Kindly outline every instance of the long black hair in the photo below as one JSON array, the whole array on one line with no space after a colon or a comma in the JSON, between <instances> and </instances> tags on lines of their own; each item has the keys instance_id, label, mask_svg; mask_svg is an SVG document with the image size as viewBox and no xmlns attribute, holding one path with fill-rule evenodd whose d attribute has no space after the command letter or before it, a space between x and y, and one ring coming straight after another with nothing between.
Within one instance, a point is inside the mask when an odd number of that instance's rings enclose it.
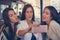
<instances>
[{"instance_id":1,"label":"long black hair","mask_svg":"<svg viewBox=\"0 0 60 40\"><path fill-rule=\"evenodd\" d=\"M58 13L56 9L52 6L47 6L44 8L48 8L49 9L51 14L52 20L54 20L60 24L60 18Z\"/></svg>"},{"instance_id":2,"label":"long black hair","mask_svg":"<svg viewBox=\"0 0 60 40\"><path fill-rule=\"evenodd\" d=\"M10 22L11 22L9 18L8 12L11 10L15 11L11 8L6 8L3 12L2 14L5 26L8 27L9 27L9 40L14 40L15 32L13 32L12 27ZM14 31L16 31L15 28L18 23L15 23L14 27Z\"/></svg>"},{"instance_id":3,"label":"long black hair","mask_svg":"<svg viewBox=\"0 0 60 40\"><path fill-rule=\"evenodd\" d=\"M34 14L34 10L32 6L33 5L27 4L26 4L23 9L22 11L21 20L25 20L26 19L25 14L25 13L27 9L27 8L31 7L33 12L33 14L32 21L36 21L33 19L35 18Z\"/></svg>"}]
</instances>

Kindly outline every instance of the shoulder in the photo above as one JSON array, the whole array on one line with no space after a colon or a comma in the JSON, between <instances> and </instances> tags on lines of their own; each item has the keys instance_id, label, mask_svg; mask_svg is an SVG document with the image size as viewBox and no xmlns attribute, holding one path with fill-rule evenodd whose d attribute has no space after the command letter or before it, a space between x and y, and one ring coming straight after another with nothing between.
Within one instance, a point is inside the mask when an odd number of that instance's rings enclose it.
<instances>
[{"instance_id":1,"label":"shoulder","mask_svg":"<svg viewBox=\"0 0 60 40\"><path fill-rule=\"evenodd\" d=\"M10 33L9 32L9 27L7 27L5 28L6 32Z\"/></svg>"},{"instance_id":2,"label":"shoulder","mask_svg":"<svg viewBox=\"0 0 60 40\"><path fill-rule=\"evenodd\" d=\"M22 20L24 21L19 21L21 22L17 25L26 25L27 24L26 20Z\"/></svg>"},{"instance_id":3,"label":"shoulder","mask_svg":"<svg viewBox=\"0 0 60 40\"><path fill-rule=\"evenodd\" d=\"M0 30L1 34L3 32L5 36L6 33L9 34L9 28L7 27L3 24L1 29Z\"/></svg>"},{"instance_id":4,"label":"shoulder","mask_svg":"<svg viewBox=\"0 0 60 40\"><path fill-rule=\"evenodd\" d=\"M9 27L7 26L5 26L5 23L3 27L4 27L3 30L4 34L5 32L5 30L8 35L9 33Z\"/></svg>"},{"instance_id":5,"label":"shoulder","mask_svg":"<svg viewBox=\"0 0 60 40\"><path fill-rule=\"evenodd\" d=\"M50 23L49 28L55 29L59 29L60 31L60 27L59 23L55 22L57 21L52 20Z\"/></svg>"},{"instance_id":6,"label":"shoulder","mask_svg":"<svg viewBox=\"0 0 60 40\"><path fill-rule=\"evenodd\" d=\"M60 24L55 21L53 19L50 23L50 25L58 25Z\"/></svg>"},{"instance_id":7,"label":"shoulder","mask_svg":"<svg viewBox=\"0 0 60 40\"><path fill-rule=\"evenodd\" d=\"M4 25L6 24L3 24L0 29L0 33L3 32L4 29L6 31L8 28Z\"/></svg>"},{"instance_id":8,"label":"shoulder","mask_svg":"<svg viewBox=\"0 0 60 40\"><path fill-rule=\"evenodd\" d=\"M57 21L52 20L50 23L51 24L49 25L60 26L59 23L55 22Z\"/></svg>"},{"instance_id":9,"label":"shoulder","mask_svg":"<svg viewBox=\"0 0 60 40\"><path fill-rule=\"evenodd\" d=\"M19 21L22 23L26 23L26 20L21 20L23 21Z\"/></svg>"}]
</instances>

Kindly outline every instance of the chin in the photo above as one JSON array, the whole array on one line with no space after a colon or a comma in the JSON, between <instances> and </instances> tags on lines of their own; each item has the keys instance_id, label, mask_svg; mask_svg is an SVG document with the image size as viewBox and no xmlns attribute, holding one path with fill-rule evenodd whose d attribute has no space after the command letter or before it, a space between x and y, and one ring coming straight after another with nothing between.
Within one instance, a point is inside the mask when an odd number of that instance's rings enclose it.
<instances>
[{"instance_id":1,"label":"chin","mask_svg":"<svg viewBox=\"0 0 60 40\"><path fill-rule=\"evenodd\" d=\"M19 21L14 21L14 23L15 23Z\"/></svg>"},{"instance_id":2,"label":"chin","mask_svg":"<svg viewBox=\"0 0 60 40\"><path fill-rule=\"evenodd\" d=\"M29 20L32 20L30 17Z\"/></svg>"}]
</instances>

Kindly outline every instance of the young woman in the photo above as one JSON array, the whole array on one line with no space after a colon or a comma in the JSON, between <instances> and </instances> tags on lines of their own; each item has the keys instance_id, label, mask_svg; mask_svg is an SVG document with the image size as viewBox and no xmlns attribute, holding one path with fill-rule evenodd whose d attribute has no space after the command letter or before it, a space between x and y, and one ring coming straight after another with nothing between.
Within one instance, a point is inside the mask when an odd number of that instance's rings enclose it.
<instances>
[{"instance_id":1,"label":"young woman","mask_svg":"<svg viewBox=\"0 0 60 40\"><path fill-rule=\"evenodd\" d=\"M47 31L48 36L48 40L50 39L51 40L60 40L60 20L59 15L56 9L52 6L47 6L46 8L45 6L42 16L42 21L46 22L46 23L48 26L48 33Z\"/></svg>"},{"instance_id":2,"label":"young woman","mask_svg":"<svg viewBox=\"0 0 60 40\"><path fill-rule=\"evenodd\" d=\"M2 31L4 31L7 38L7 40L16 40L16 27L18 23L17 24L18 20L17 15L16 14L12 8L6 8L3 12L2 14L4 22L4 30Z\"/></svg>"},{"instance_id":3,"label":"young woman","mask_svg":"<svg viewBox=\"0 0 60 40\"><path fill-rule=\"evenodd\" d=\"M21 20L22 20L21 23L18 25L18 27L17 27L17 34L19 37L22 38L21 40L42 40L41 34L35 34L35 33L30 32L33 26L38 26L38 24L36 24L34 25L34 21L36 20L34 18L36 18L34 17L34 10L33 7L30 4L28 4L24 6L23 11L22 11ZM40 37L40 39L39 38ZM40 35L40 36L39 36ZM38 36L39 36L39 37Z\"/></svg>"}]
</instances>

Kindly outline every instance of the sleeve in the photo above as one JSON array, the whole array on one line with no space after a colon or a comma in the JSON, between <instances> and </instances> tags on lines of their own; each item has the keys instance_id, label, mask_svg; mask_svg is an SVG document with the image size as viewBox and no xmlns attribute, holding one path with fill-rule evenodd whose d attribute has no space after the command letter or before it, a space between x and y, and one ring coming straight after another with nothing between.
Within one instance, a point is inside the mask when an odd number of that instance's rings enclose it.
<instances>
[{"instance_id":1,"label":"sleeve","mask_svg":"<svg viewBox=\"0 0 60 40\"><path fill-rule=\"evenodd\" d=\"M23 30L27 28L28 26L25 22L21 22L21 23L17 25L17 30L16 34L19 38L18 32L19 30Z\"/></svg>"},{"instance_id":2,"label":"sleeve","mask_svg":"<svg viewBox=\"0 0 60 40\"><path fill-rule=\"evenodd\" d=\"M51 39L54 40L60 39L60 25L58 23L54 22L52 22L49 26L49 33L48 33Z\"/></svg>"},{"instance_id":3,"label":"sleeve","mask_svg":"<svg viewBox=\"0 0 60 40\"><path fill-rule=\"evenodd\" d=\"M17 27L17 32L16 33L17 37L21 38L19 37L22 37L18 35L18 31L21 30L22 30L21 24L18 24Z\"/></svg>"}]
</instances>

